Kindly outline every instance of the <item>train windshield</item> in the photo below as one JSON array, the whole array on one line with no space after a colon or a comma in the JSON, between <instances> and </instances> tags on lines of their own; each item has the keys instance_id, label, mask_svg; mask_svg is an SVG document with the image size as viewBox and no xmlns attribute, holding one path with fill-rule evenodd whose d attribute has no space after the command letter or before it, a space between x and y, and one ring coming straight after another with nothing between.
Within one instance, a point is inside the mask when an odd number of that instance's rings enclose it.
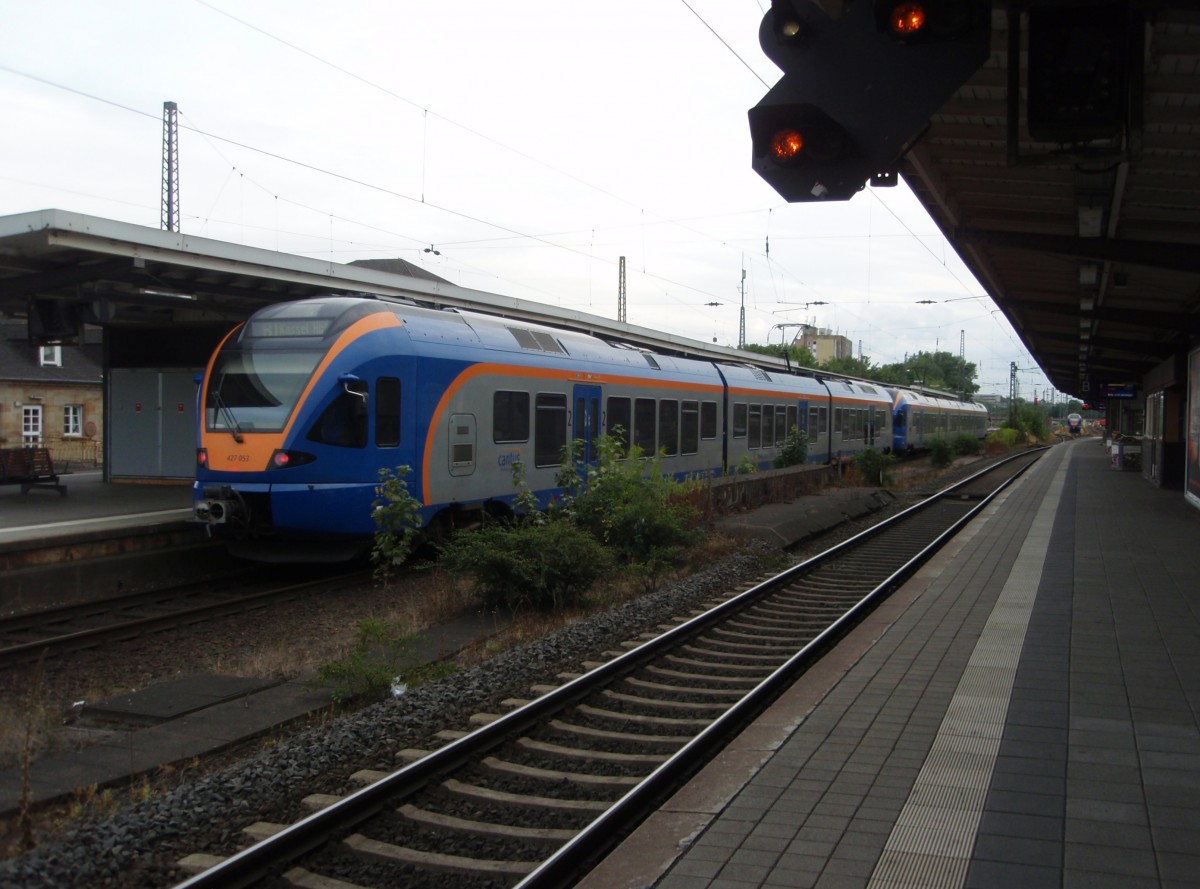
<instances>
[{"instance_id":1,"label":"train windshield","mask_svg":"<svg viewBox=\"0 0 1200 889\"><path fill-rule=\"evenodd\" d=\"M227 431L236 435L245 432L277 432L283 430L294 407L326 350L243 351L235 346L223 350L218 356L211 375L205 401L205 418L207 431Z\"/></svg>"}]
</instances>

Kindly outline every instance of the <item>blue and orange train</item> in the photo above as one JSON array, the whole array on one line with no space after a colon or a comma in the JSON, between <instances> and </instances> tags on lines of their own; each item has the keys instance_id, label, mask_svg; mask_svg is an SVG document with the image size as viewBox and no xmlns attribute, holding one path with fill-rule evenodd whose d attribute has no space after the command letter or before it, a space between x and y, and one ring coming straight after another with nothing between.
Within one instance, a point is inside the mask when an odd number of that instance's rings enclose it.
<instances>
[{"instance_id":1,"label":"blue and orange train","mask_svg":"<svg viewBox=\"0 0 1200 889\"><path fill-rule=\"evenodd\" d=\"M227 336L210 359L201 386L194 517L250 555L268 551L273 541L302 541L308 558L323 550L338 558L363 544L375 530L373 511L380 471L409 466L408 488L420 504L421 523L438 533L488 513L514 511L513 464L522 463L526 484L543 506L560 492L555 483L568 439L580 440L583 460L594 460L600 435L619 434L646 454L661 454L660 469L679 478L713 477L747 465L769 468L793 426L808 434L808 461L823 464L870 448L893 449L894 416L902 416L902 450L914 445L914 430L933 430L936 405L900 399L895 391L862 381L791 374L656 353L585 334L475 313L362 297L332 296L277 304L260 310Z\"/></svg>"}]
</instances>

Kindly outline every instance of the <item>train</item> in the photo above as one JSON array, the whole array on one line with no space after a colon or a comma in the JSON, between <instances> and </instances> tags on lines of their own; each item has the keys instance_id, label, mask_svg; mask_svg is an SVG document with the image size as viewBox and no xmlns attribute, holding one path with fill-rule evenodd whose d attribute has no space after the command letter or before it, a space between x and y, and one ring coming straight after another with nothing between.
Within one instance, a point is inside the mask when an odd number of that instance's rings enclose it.
<instances>
[{"instance_id":1,"label":"train","mask_svg":"<svg viewBox=\"0 0 1200 889\"><path fill-rule=\"evenodd\" d=\"M1079 435L1082 431L1082 416L1077 413L1069 413L1067 417L1068 432L1072 435Z\"/></svg>"},{"instance_id":2,"label":"train","mask_svg":"<svg viewBox=\"0 0 1200 889\"><path fill-rule=\"evenodd\" d=\"M660 470L680 479L714 477L742 469L769 469L793 427L808 434L808 461L828 464L868 449L911 451L939 430L947 435L987 415L983 407L851 379L784 373L745 365L669 355L583 333L473 312L370 297L332 295L276 304L259 310L223 338L198 381L196 474L192 493L193 519L252 559L279 543L292 543L290 558L339 559L357 552L376 530L373 514L381 472L409 466L406 483L420 505L420 525L437 536L487 513L510 514L518 509L512 469L519 463L541 509L562 493L556 483L567 440L578 440L579 459L593 463L601 435L617 435L646 455L658 454Z\"/></svg>"},{"instance_id":3,"label":"train","mask_svg":"<svg viewBox=\"0 0 1200 889\"><path fill-rule=\"evenodd\" d=\"M893 421L892 450L897 456L927 450L933 440L940 438L951 442L962 435L982 440L986 435L990 413L984 405L955 398L947 394L897 389L893 403Z\"/></svg>"}]
</instances>

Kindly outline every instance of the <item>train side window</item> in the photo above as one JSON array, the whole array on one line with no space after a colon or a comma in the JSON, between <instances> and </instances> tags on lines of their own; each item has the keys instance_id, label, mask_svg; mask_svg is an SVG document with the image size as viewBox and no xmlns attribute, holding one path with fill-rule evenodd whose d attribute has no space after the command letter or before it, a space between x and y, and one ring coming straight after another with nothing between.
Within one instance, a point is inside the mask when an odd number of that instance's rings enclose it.
<instances>
[{"instance_id":1,"label":"train side window","mask_svg":"<svg viewBox=\"0 0 1200 889\"><path fill-rule=\"evenodd\" d=\"M744 403L736 403L733 407L733 420L732 425L734 438L746 438L748 429L748 406Z\"/></svg>"},{"instance_id":2,"label":"train side window","mask_svg":"<svg viewBox=\"0 0 1200 889\"><path fill-rule=\"evenodd\" d=\"M786 408L785 421L785 436L790 435L793 428L801 431L799 425L799 415L797 406L789 406Z\"/></svg>"},{"instance_id":3,"label":"train side window","mask_svg":"<svg viewBox=\"0 0 1200 889\"><path fill-rule=\"evenodd\" d=\"M826 435L829 430L829 407L821 407L819 410L819 435Z\"/></svg>"},{"instance_id":4,"label":"train side window","mask_svg":"<svg viewBox=\"0 0 1200 889\"><path fill-rule=\"evenodd\" d=\"M528 441L530 424L529 393L521 391L498 391L493 394L493 443L516 443Z\"/></svg>"},{"instance_id":5,"label":"train side window","mask_svg":"<svg viewBox=\"0 0 1200 889\"><path fill-rule=\"evenodd\" d=\"M706 401L701 403L700 410L700 435L701 439L708 440L715 439L717 435L718 424L717 419L717 403L712 401Z\"/></svg>"},{"instance_id":6,"label":"train side window","mask_svg":"<svg viewBox=\"0 0 1200 889\"><path fill-rule=\"evenodd\" d=\"M844 408L834 408L833 413L833 433L841 433L843 430L843 417L845 410Z\"/></svg>"},{"instance_id":7,"label":"train side window","mask_svg":"<svg viewBox=\"0 0 1200 889\"><path fill-rule=\"evenodd\" d=\"M659 402L659 440L660 446L666 456L676 456L679 452L679 401L665 399Z\"/></svg>"},{"instance_id":8,"label":"train side window","mask_svg":"<svg viewBox=\"0 0 1200 889\"><path fill-rule=\"evenodd\" d=\"M614 397L607 398L605 435L619 439L621 446L621 452L627 451L632 427L631 402L630 397Z\"/></svg>"},{"instance_id":9,"label":"train side window","mask_svg":"<svg viewBox=\"0 0 1200 889\"><path fill-rule=\"evenodd\" d=\"M819 408L810 406L808 416L808 428L811 435L820 435Z\"/></svg>"},{"instance_id":10,"label":"train side window","mask_svg":"<svg viewBox=\"0 0 1200 889\"><path fill-rule=\"evenodd\" d=\"M773 405L762 405L762 429L761 446L765 448L771 447L774 443L774 415L775 409Z\"/></svg>"},{"instance_id":11,"label":"train side window","mask_svg":"<svg viewBox=\"0 0 1200 889\"><path fill-rule=\"evenodd\" d=\"M375 443L377 447L397 447L400 442L400 421L401 387L399 378L381 377L376 381L375 406Z\"/></svg>"},{"instance_id":12,"label":"train side window","mask_svg":"<svg viewBox=\"0 0 1200 889\"><path fill-rule=\"evenodd\" d=\"M681 453L685 455L696 454L699 448L699 403L694 401L684 401L681 405L681 422L680 426L681 438Z\"/></svg>"},{"instance_id":13,"label":"train side window","mask_svg":"<svg viewBox=\"0 0 1200 889\"><path fill-rule=\"evenodd\" d=\"M762 439L762 406L757 404L750 405L749 412L748 435L748 442L747 447L750 449L756 449L761 447Z\"/></svg>"},{"instance_id":14,"label":"train side window","mask_svg":"<svg viewBox=\"0 0 1200 889\"><path fill-rule=\"evenodd\" d=\"M646 455L657 454L656 424L656 403L654 399L638 398L635 402L635 409L633 439L634 445Z\"/></svg>"},{"instance_id":15,"label":"train side window","mask_svg":"<svg viewBox=\"0 0 1200 889\"><path fill-rule=\"evenodd\" d=\"M777 406L775 413L775 440L776 444L782 446L786 440L791 427L788 422L789 411L794 415L794 408L785 408L781 406Z\"/></svg>"},{"instance_id":16,"label":"train side window","mask_svg":"<svg viewBox=\"0 0 1200 889\"><path fill-rule=\"evenodd\" d=\"M340 447L363 448L367 445L367 428L368 422L366 384L361 381L353 381L345 388L323 412L308 434L307 440Z\"/></svg>"},{"instance_id":17,"label":"train side window","mask_svg":"<svg viewBox=\"0 0 1200 889\"><path fill-rule=\"evenodd\" d=\"M535 435L535 467L561 466L562 453L567 441L567 395L558 393L540 393L536 396Z\"/></svg>"}]
</instances>

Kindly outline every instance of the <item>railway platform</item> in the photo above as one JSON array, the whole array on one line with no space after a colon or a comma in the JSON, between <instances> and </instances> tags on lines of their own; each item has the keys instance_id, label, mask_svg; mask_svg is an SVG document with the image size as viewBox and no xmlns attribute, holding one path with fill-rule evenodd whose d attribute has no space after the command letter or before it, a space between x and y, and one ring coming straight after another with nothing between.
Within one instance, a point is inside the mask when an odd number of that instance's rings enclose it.
<instances>
[{"instance_id":1,"label":"railway platform","mask_svg":"<svg viewBox=\"0 0 1200 889\"><path fill-rule=\"evenodd\" d=\"M67 489L66 497L52 491L32 490L24 494L17 486L0 486L0 544L35 541L92 533L98 530L185 521L190 515L190 484L117 484L104 482L99 469L59 475L59 481Z\"/></svg>"},{"instance_id":2,"label":"railway platform","mask_svg":"<svg viewBox=\"0 0 1200 889\"><path fill-rule=\"evenodd\" d=\"M0 486L0 613L21 610L31 606L73 601L93 595L133 589L174 576L206 576L226 569L227 556L190 522L190 486L186 484L117 484L104 482L99 470L62 474L57 479L67 492L33 489L24 494L18 486Z\"/></svg>"},{"instance_id":3,"label":"railway platform","mask_svg":"<svg viewBox=\"0 0 1200 889\"><path fill-rule=\"evenodd\" d=\"M1200 515L1176 492L1153 488L1135 473L1115 471L1101 443L1087 440L1054 448L741 736L632 835L579 885L593 889L701 889L962 887L1007 889L1200 886L1200 542Z\"/></svg>"}]
</instances>

